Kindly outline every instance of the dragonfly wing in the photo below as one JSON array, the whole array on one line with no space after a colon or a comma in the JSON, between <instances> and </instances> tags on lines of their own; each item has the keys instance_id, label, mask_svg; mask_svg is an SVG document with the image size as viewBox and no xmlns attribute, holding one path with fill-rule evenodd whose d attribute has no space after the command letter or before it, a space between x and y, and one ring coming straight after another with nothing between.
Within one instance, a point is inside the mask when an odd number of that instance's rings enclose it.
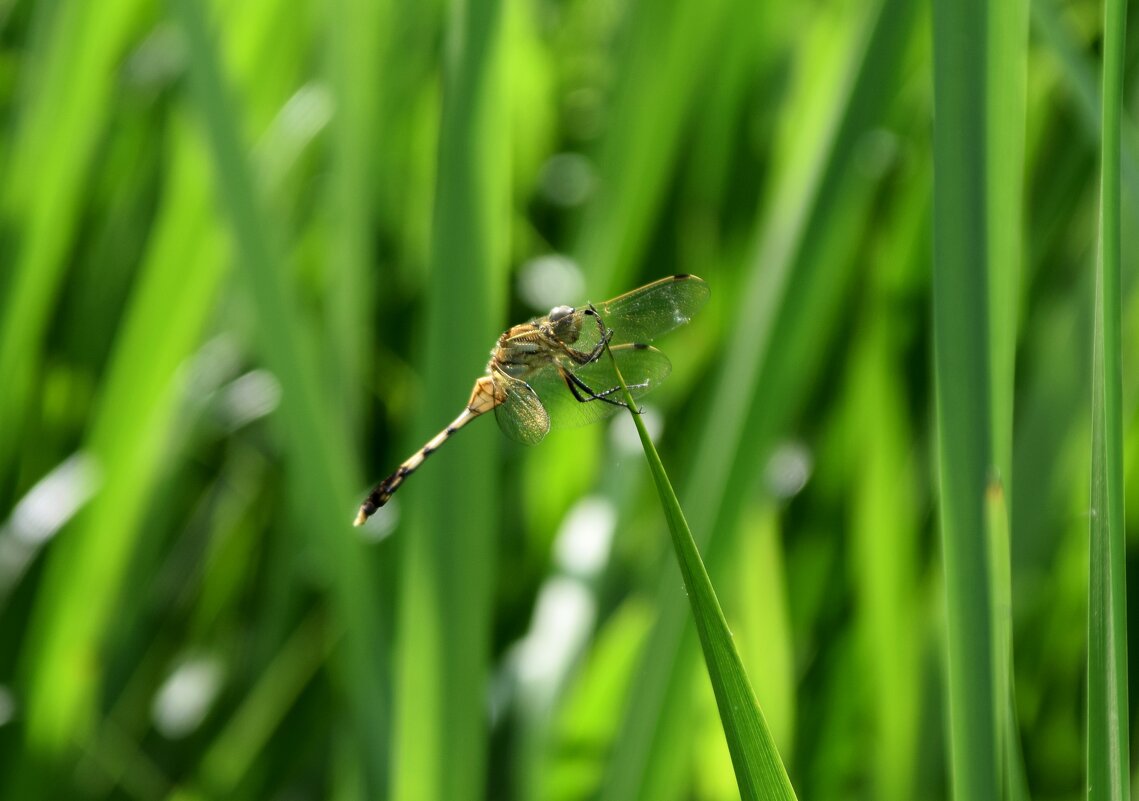
<instances>
[{"instance_id":1,"label":"dragonfly wing","mask_svg":"<svg viewBox=\"0 0 1139 801\"><path fill-rule=\"evenodd\" d=\"M709 287L703 279L690 275L677 275L658 280L595 306L607 327L615 332L610 344L633 343L647 343L688 322L703 306L709 295Z\"/></svg>"},{"instance_id":2,"label":"dragonfly wing","mask_svg":"<svg viewBox=\"0 0 1139 801\"><path fill-rule=\"evenodd\" d=\"M500 428L508 437L523 444L532 445L541 441L549 431L550 421L547 412L535 391L526 383L510 376L499 370L494 370L492 377L498 387L504 391L507 400L495 407L496 419Z\"/></svg>"},{"instance_id":3,"label":"dragonfly wing","mask_svg":"<svg viewBox=\"0 0 1139 801\"><path fill-rule=\"evenodd\" d=\"M562 370L572 373L585 387L577 387L578 394L586 400L581 401L575 396L556 365L551 365L527 377L527 381L539 397L553 425L565 428L583 426L608 417L624 410L622 406L589 397L591 393L623 404L624 396L609 356L603 353L599 359L586 365L562 366ZM639 398L659 385L671 373L671 363L662 352L650 346L626 344L612 347L611 351L626 382L635 398Z\"/></svg>"}]
</instances>

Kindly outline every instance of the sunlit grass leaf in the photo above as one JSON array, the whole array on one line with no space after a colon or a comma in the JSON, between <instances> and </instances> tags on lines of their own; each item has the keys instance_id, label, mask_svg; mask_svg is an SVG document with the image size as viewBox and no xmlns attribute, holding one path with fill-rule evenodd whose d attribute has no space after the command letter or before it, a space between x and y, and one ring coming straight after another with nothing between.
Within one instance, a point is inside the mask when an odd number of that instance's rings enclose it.
<instances>
[{"instance_id":1,"label":"sunlit grass leaf","mask_svg":"<svg viewBox=\"0 0 1139 801\"><path fill-rule=\"evenodd\" d=\"M617 374L643 447L665 516L702 647L706 666L719 709L741 796L748 801L769 801L796 797L741 660L732 635L684 514L660 458L637 409L636 402L618 369Z\"/></svg>"},{"instance_id":2,"label":"sunlit grass leaf","mask_svg":"<svg viewBox=\"0 0 1139 801\"><path fill-rule=\"evenodd\" d=\"M258 341L264 360L281 384L281 423L284 441L292 456L288 506L295 512L294 523L312 541L312 552L321 556L317 569L328 587L338 625L350 633L334 664L342 673L351 708L368 785L377 794L386 783L387 756L384 739L375 721L387 719L381 640L383 630L365 585L361 541L349 535L340 522L352 505L348 495L350 459L345 428L336 425L327 396L319 384L312 338L285 269L280 233L267 214L240 131L203 9L192 0L174 4L187 44L190 84L213 161L218 191L229 220L238 254L238 276L256 312Z\"/></svg>"},{"instance_id":3,"label":"sunlit grass leaf","mask_svg":"<svg viewBox=\"0 0 1139 801\"><path fill-rule=\"evenodd\" d=\"M405 492L409 523L403 530L399 616L399 639L393 798L402 801L430 798L462 800L482 798L487 768L486 692L491 661L492 585L496 561L500 488L497 461L502 434L489 418L464 429ZM505 8L498 0L477 0L451 9L446 30L443 99L426 310L421 347L415 349L423 363L423 395L410 449L419 446L461 411L486 363L487 350L503 327L505 275L511 222L502 43Z\"/></svg>"},{"instance_id":4,"label":"sunlit grass leaf","mask_svg":"<svg viewBox=\"0 0 1139 801\"><path fill-rule=\"evenodd\" d=\"M1130 798L1126 569L1123 467L1123 382L1121 224L1121 151L1126 1L1109 0L1105 2L1099 236L1096 270L1095 322L1093 339L1092 435L1088 673L1088 798L1092 801L1122 801Z\"/></svg>"}]
</instances>

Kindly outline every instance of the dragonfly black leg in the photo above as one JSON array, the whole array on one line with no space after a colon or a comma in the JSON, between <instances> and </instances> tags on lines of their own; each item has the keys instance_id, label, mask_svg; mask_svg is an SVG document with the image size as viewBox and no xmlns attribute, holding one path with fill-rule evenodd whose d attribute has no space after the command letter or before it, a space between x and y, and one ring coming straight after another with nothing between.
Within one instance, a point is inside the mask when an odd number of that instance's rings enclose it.
<instances>
[{"instance_id":1,"label":"dragonfly black leg","mask_svg":"<svg viewBox=\"0 0 1139 801\"><path fill-rule=\"evenodd\" d=\"M602 318L593 305L591 303L583 312L583 313L594 318L597 322L600 336L600 341L589 353L574 351L580 355L573 358L580 364L589 364L599 359L601 355L612 338L614 334L614 330L606 328Z\"/></svg>"},{"instance_id":2,"label":"dragonfly black leg","mask_svg":"<svg viewBox=\"0 0 1139 801\"><path fill-rule=\"evenodd\" d=\"M567 370L561 369L561 376L577 401L584 403L594 401L600 401L625 408L630 408L626 402L612 399L607 397L620 389L619 385L600 392L596 392L577 376ZM630 389L638 389L648 387L648 382L630 385ZM635 413L641 413L640 409L635 409Z\"/></svg>"}]
</instances>

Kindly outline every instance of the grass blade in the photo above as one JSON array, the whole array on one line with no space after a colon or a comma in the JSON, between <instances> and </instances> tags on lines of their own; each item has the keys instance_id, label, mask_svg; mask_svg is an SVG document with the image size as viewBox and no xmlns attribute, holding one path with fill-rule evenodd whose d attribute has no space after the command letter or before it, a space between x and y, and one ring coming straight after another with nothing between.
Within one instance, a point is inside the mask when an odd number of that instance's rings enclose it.
<instances>
[{"instance_id":1,"label":"grass blade","mask_svg":"<svg viewBox=\"0 0 1139 801\"><path fill-rule=\"evenodd\" d=\"M948 617L948 679L953 793L960 799L1000 798L1007 729L999 727L998 708L1004 708L1004 662L996 662L994 614L1008 614L994 607L994 561L988 549L1007 546L1007 539L991 536L984 492L992 475L1007 481L1011 468L1013 367L1015 359L1015 304L1019 257L1020 195L1024 131L1024 55L1026 8L940 2L934 4L935 191L934 196L934 335L941 523ZM1007 514L1003 502L991 516ZM984 58L977 58L977 43L982 43ZM1000 521L1000 530L1007 532L1007 517ZM997 561L1007 565L1007 552Z\"/></svg>"},{"instance_id":2,"label":"grass blade","mask_svg":"<svg viewBox=\"0 0 1139 801\"><path fill-rule=\"evenodd\" d=\"M985 121L986 170L991 174L985 185L988 217L986 229L988 260L990 407L992 431L991 462L1008 496L1012 480L1013 403L1018 317L1018 301L1022 254L1024 163L1025 154L1028 11L1026 2L987 4L988 42L986 65ZM1001 509L1009 510L1007 498Z\"/></svg>"},{"instance_id":3,"label":"grass blade","mask_svg":"<svg viewBox=\"0 0 1139 801\"><path fill-rule=\"evenodd\" d=\"M1089 141L1100 142L1103 118L1101 108L1100 86L1096 83L1095 64L1091 56L1081 48L1070 25L1065 23L1055 0L1042 0L1031 4L1033 30L1062 65L1065 82L1074 99L1081 130ZM1121 164L1122 189L1129 202L1122 210L1133 221L1139 213L1139 203L1132 202L1139 197L1139 139L1129 118L1122 117ZM1124 275L1124 286L1128 286L1132 279Z\"/></svg>"},{"instance_id":4,"label":"grass blade","mask_svg":"<svg viewBox=\"0 0 1139 801\"><path fill-rule=\"evenodd\" d=\"M871 183L852 169L863 135L886 117L887 107L881 86L901 72L904 52L913 35L916 6L903 0L862 8L837 40L832 23L810 56L812 80L804 81L802 102L823 120L805 136L799 125L790 125L779 178L775 177L756 257L744 270L723 363L730 366L714 380L709 411L698 439L685 503L712 574L732 565L740 500L750 494L777 432L787 423L818 370L844 290L853 275L849 260L856 217L870 213ZM688 743L687 690L697 663L683 600L675 596L675 577L666 574L659 597L660 618L646 646L640 675L627 702L625 730L617 741L603 796L608 801L679 798L684 784Z\"/></svg>"},{"instance_id":5,"label":"grass blade","mask_svg":"<svg viewBox=\"0 0 1139 801\"><path fill-rule=\"evenodd\" d=\"M368 221L373 209L368 184L372 175L370 155L375 137L376 89L358 76L378 74L386 5L355 0L339 0L329 17L326 45L331 87L336 111L331 122L331 151L333 160L328 189L329 271L333 281L330 291L336 314L329 315L325 350L327 359L335 366L331 379L336 388L333 393L351 430L358 430L361 413L358 388L369 328L367 321L371 300L367 275L369 256Z\"/></svg>"},{"instance_id":6,"label":"grass blade","mask_svg":"<svg viewBox=\"0 0 1139 801\"><path fill-rule=\"evenodd\" d=\"M289 454L290 504L297 525L311 540L314 554L324 555L318 567L328 583L337 623L350 633L336 663L342 673L371 793L379 795L386 782L386 750L381 723L386 716L379 620L364 583L362 543L348 534L343 524L344 510L353 507L348 492L349 451L345 429L334 426L329 404L319 389L315 361L291 286L286 280L281 248L260 197L241 137L202 7L192 0L178 0L173 6L186 38L191 92L202 117L221 199L229 218L238 253L238 273L252 301L258 325L257 335L263 358L281 384L281 424Z\"/></svg>"},{"instance_id":7,"label":"grass blade","mask_svg":"<svg viewBox=\"0 0 1139 801\"><path fill-rule=\"evenodd\" d=\"M461 433L405 491L403 502L412 512L404 546L398 616L400 636L396 712L395 799L443 798L457 801L482 798L487 768L486 690L490 655L493 586L500 493L496 470L489 468L502 435L491 420L480 420ZM486 346L502 328L510 210L501 47L504 4L494 0L453 4L448 22L444 88L424 339L422 350L424 397L411 448L418 446L458 414L486 360Z\"/></svg>"},{"instance_id":8,"label":"grass blade","mask_svg":"<svg viewBox=\"0 0 1139 801\"><path fill-rule=\"evenodd\" d=\"M9 270L0 310L0 375L5 375L5 391L0 394L0 418L7 423L0 427L0 476L6 471L33 392L33 377L54 304L67 268L67 252L79 225L79 202L110 109L117 61L122 58L133 25L145 5L137 0L114 0L105 4L45 4L35 7L43 25L50 26L51 34L23 72L29 79L21 94L26 107L3 167L10 167L0 190L0 210L24 233Z\"/></svg>"},{"instance_id":9,"label":"grass blade","mask_svg":"<svg viewBox=\"0 0 1139 801\"><path fill-rule=\"evenodd\" d=\"M992 632L993 640L993 682L998 734L1005 741L998 757L1001 782L1006 801L1022 801L1028 797L1019 742L1019 735L1013 686L1014 674L1012 658L1013 635L1012 626L1012 596L1011 557L1008 507L1004 488L998 480L991 480L986 493L985 506L988 541L988 554L992 572L993 604Z\"/></svg>"},{"instance_id":10,"label":"grass blade","mask_svg":"<svg viewBox=\"0 0 1139 801\"><path fill-rule=\"evenodd\" d=\"M687 113L705 89L704 67L720 62L716 53L726 35L726 26L733 23L733 3L725 0L697 3L685 3L659 7L651 3L632 4L622 70L612 106L611 134L606 137L598 157L600 173L605 177L606 193L588 208L578 248L578 260L585 268L589 285L614 295L621 287L634 285L630 278L648 236L657 205L666 202L668 170L675 162L675 151L679 146ZM663 47L671 56L665 60L658 58Z\"/></svg>"},{"instance_id":11,"label":"grass blade","mask_svg":"<svg viewBox=\"0 0 1139 801\"><path fill-rule=\"evenodd\" d=\"M117 340L112 367L105 383L104 400L93 419L86 446L104 474L104 484L88 510L78 517L74 531L50 556L47 590L41 595L37 616L38 644L29 653L33 679L30 698L30 739L49 752L59 752L91 722L96 708L101 672L88 669L82 655L100 650L116 620L115 612L130 559L144 531L143 518L147 500L161 473L162 452L177 418L177 372L193 349L212 307L223 273L221 237L210 223L206 161L200 145L192 140L187 126L181 125L174 137L171 185L137 288ZM169 268L180 259L186 273Z\"/></svg>"},{"instance_id":12,"label":"grass blade","mask_svg":"<svg viewBox=\"0 0 1139 801\"><path fill-rule=\"evenodd\" d=\"M1093 342L1093 368L1088 683L1088 799L1118 801L1130 798L1127 663L1123 455L1122 375L1121 205L1121 130L1126 0L1105 0L1099 237Z\"/></svg>"},{"instance_id":13,"label":"grass blade","mask_svg":"<svg viewBox=\"0 0 1139 801\"><path fill-rule=\"evenodd\" d=\"M851 430L857 451L865 456L855 478L855 493L850 525L856 579L855 588L866 685L875 715L867 724L867 733L881 743L873 754L873 797L882 801L903 801L914 798L916 754L920 737L922 661L921 612L923 605L915 577L920 526L911 491L906 490L915 472L909 446L911 439L904 408L897 356L891 349L891 319L888 312L875 306L864 342L856 346L851 369Z\"/></svg>"},{"instance_id":14,"label":"grass blade","mask_svg":"<svg viewBox=\"0 0 1139 801\"><path fill-rule=\"evenodd\" d=\"M1009 492L1013 484L1013 421L1019 290L1022 260L1023 198L1026 121L1026 83L1028 27L1028 3L1012 2L987 5L987 39L985 119L987 217L986 228L988 260L989 410L991 429L989 482L984 497L986 534L991 596L992 682L998 748L998 775L1006 801L1026 798L1013 686L1012 589Z\"/></svg>"},{"instance_id":15,"label":"grass blade","mask_svg":"<svg viewBox=\"0 0 1139 801\"><path fill-rule=\"evenodd\" d=\"M795 799L795 794L749 681L717 597L677 497L640 415L635 410L637 406L610 351L606 348L624 392L663 508L703 651L742 798L750 801L764 799Z\"/></svg>"}]
</instances>

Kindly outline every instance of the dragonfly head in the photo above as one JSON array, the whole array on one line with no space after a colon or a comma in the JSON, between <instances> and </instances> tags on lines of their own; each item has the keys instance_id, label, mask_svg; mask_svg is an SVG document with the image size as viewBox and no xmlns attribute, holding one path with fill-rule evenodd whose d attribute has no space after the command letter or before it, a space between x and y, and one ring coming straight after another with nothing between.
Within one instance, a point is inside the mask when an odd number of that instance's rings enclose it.
<instances>
[{"instance_id":1,"label":"dragonfly head","mask_svg":"<svg viewBox=\"0 0 1139 801\"><path fill-rule=\"evenodd\" d=\"M573 344L580 337L581 323L581 315L576 313L575 308L568 306L553 307L547 317L552 334L560 341L567 344Z\"/></svg>"}]
</instances>

